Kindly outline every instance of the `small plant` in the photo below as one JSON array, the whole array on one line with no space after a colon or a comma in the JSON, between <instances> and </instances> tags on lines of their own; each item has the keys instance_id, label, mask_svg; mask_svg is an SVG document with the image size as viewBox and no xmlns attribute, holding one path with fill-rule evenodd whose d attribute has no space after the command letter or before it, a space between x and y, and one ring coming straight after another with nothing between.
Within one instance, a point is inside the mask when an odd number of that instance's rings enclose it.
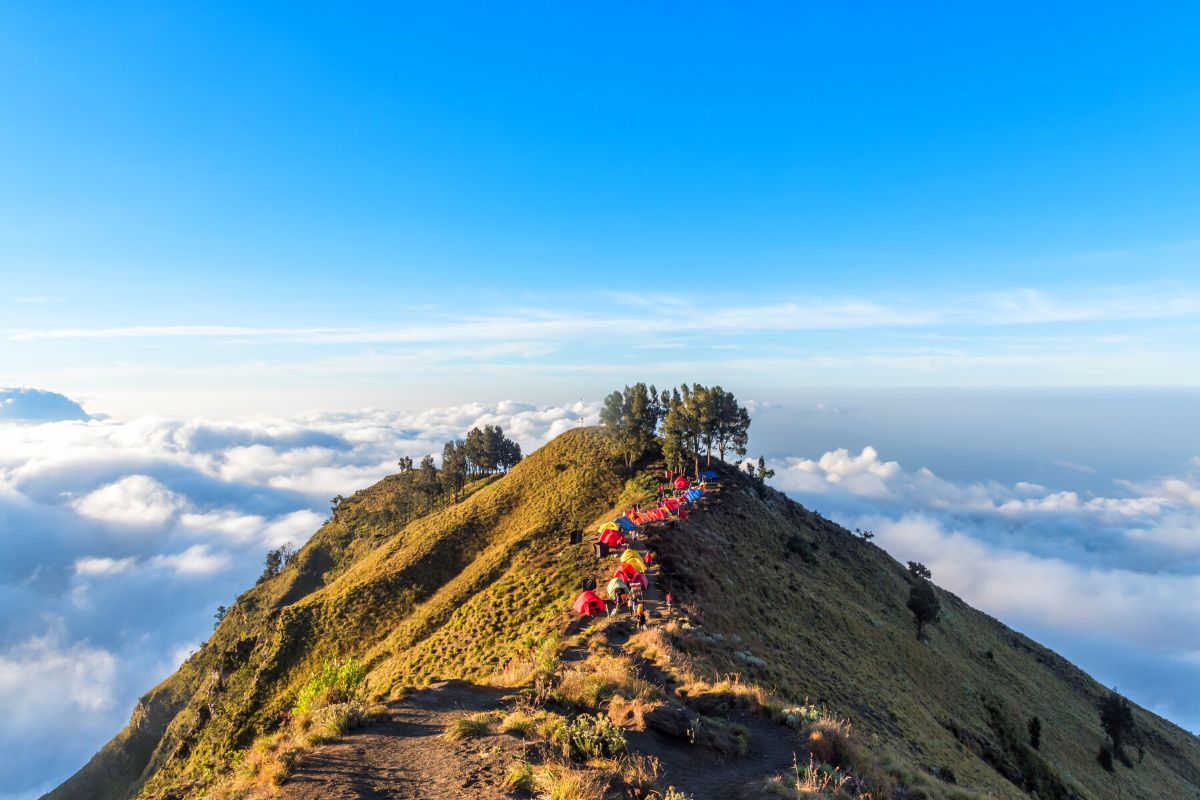
<instances>
[{"instance_id":1,"label":"small plant","mask_svg":"<svg viewBox=\"0 0 1200 800\"><path fill-rule=\"evenodd\" d=\"M455 742L471 738L475 738L487 735L491 730L492 717L485 713L477 713L457 718L449 725L443 735L446 740Z\"/></svg>"},{"instance_id":2,"label":"small plant","mask_svg":"<svg viewBox=\"0 0 1200 800\"><path fill-rule=\"evenodd\" d=\"M520 761L509 766L504 779L504 786L511 791L522 791L530 793L534 792L534 775L532 766L526 761Z\"/></svg>"},{"instance_id":3,"label":"small plant","mask_svg":"<svg viewBox=\"0 0 1200 800\"><path fill-rule=\"evenodd\" d=\"M619 757L627 752L627 744L623 733L607 716L583 714L571 721L567 727L567 745L565 754L583 760Z\"/></svg>"},{"instance_id":4,"label":"small plant","mask_svg":"<svg viewBox=\"0 0 1200 800\"><path fill-rule=\"evenodd\" d=\"M331 660L325 662L322 668L312 673L298 694L292 710L293 715L307 714L321 707L358 700L365 690L366 669L361 663L352 658L342 662Z\"/></svg>"},{"instance_id":5,"label":"small plant","mask_svg":"<svg viewBox=\"0 0 1200 800\"><path fill-rule=\"evenodd\" d=\"M678 790L674 786L670 786L666 792L662 796L662 800L693 800L692 796Z\"/></svg>"},{"instance_id":6,"label":"small plant","mask_svg":"<svg viewBox=\"0 0 1200 800\"><path fill-rule=\"evenodd\" d=\"M1029 721L1027 726L1029 735L1029 746L1035 750L1038 750L1040 746L1042 724L1038 716L1033 716Z\"/></svg>"},{"instance_id":7,"label":"small plant","mask_svg":"<svg viewBox=\"0 0 1200 800\"><path fill-rule=\"evenodd\" d=\"M521 711L515 711L506 715L501 722L500 728L502 732L509 733L514 735L529 738L536 730L537 726L535 720L527 714Z\"/></svg>"},{"instance_id":8,"label":"small plant","mask_svg":"<svg viewBox=\"0 0 1200 800\"><path fill-rule=\"evenodd\" d=\"M810 753L820 763L826 763L842 769L850 768L854 759L854 748L851 737L851 723L847 720L839 719L831 715L823 715L808 726L805 738Z\"/></svg>"},{"instance_id":9,"label":"small plant","mask_svg":"<svg viewBox=\"0 0 1200 800\"><path fill-rule=\"evenodd\" d=\"M632 755L622 761L620 770L622 780L635 798L649 798L657 795L652 794L657 785L657 781L660 770L660 763L658 759L652 756Z\"/></svg>"},{"instance_id":10,"label":"small plant","mask_svg":"<svg viewBox=\"0 0 1200 800\"><path fill-rule=\"evenodd\" d=\"M1097 760L1104 769L1109 772L1114 772L1113 752L1112 748L1107 742L1101 745L1097 754Z\"/></svg>"}]
</instances>

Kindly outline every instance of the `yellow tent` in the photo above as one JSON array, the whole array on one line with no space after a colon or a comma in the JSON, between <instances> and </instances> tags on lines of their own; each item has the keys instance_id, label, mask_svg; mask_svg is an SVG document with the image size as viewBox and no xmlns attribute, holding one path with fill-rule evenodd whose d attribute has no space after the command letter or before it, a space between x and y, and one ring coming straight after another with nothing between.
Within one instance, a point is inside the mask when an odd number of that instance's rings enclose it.
<instances>
[{"instance_id":1,"label":"yellow tent","mask_svg":"<svg viewBox=\"0 0 1200 800\"><path fill-rule=\"evenodd\" d=\"M639 554L631 549L627 549L621 556L620 561L622 563L629 564L639 572L645 572L646 567Z\"/></svg>"},{"instance_id":2,"label":"yellow tent","mask_svg":"<svg viewBox=\"0 0 1200 800\"><path fill-rule=\"evenodd\" d=\"M598 533L602 533L607 530L614 530L621 531L620 527L615 521L611 521L601 525L598 529Z\"/></svg>"}]
</instances>

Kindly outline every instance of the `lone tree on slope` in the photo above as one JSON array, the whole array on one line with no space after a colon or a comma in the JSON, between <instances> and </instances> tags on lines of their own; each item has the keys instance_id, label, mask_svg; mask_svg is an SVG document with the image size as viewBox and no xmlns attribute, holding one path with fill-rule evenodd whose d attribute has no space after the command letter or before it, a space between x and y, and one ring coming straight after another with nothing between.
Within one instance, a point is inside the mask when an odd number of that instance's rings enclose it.
<instances>
[{"instance_id":1,"label":"lone tree on slope","mask_svg":"<svg viewBox=\"0 0 1200 800\"><path fill-rule=\"evenodd\" d=\"M919 641L923 639L923 629L925 625L937 622L940 616L940 603L929 581L924 579L918 579L911 587L907 604L908 609L914 614L917 630L917 637Z\"/></svg>"},{"instance_id":2,"label":"lone tree on slope","mask_svg":"<svg viewBox=\"0 0 1200 800\"><path fill-rule=\"evenodd\" d=\"M1111 741L1113 753L1120 758L1122 745L1126 736L1133 733L1134 725L1132 709L1127 699L1120 695L1114 687L1100 702L1098 707L1100 719L1103 728Z\"/></svg>"}]
</instances>

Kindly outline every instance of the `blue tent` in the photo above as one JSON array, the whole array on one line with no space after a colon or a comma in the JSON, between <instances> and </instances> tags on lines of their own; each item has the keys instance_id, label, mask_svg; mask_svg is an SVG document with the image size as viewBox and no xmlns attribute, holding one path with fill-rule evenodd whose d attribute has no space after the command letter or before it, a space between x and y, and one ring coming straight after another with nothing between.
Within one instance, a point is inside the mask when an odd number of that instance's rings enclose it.
<instances>
[{"instance_id":1,"label":"blue tent","mask_svg":"<svg viewBox=\"0 0 1200 800\"><path fill-rule=\"evenodd\" d=\"M685 496L688 500L693 502L702 496L703 492L697 489L693 489L688 491Z\"/></svg>"},{"instance_id":2,"label":"blue tent","mask_svg":"<svg viewBox=\"0 0 1200 800\"><path fill-rule=\"evenodd\" d=\"M633 523L629 518L623 516L616 519L615 521L621 528L624 532L634 532L639 531L642 529Z\"/></svg>"},{"instance_id":3,"label":"blue tent","mask_svg":"<svg viewBox=\"0 0 1200 800\"><path fill-rule=\"evenodd\" d=\"M707 480L715 480L719 477L717 472L710 470L708 470L700 473L700 478Z\"/></svg>"}]
</instances>

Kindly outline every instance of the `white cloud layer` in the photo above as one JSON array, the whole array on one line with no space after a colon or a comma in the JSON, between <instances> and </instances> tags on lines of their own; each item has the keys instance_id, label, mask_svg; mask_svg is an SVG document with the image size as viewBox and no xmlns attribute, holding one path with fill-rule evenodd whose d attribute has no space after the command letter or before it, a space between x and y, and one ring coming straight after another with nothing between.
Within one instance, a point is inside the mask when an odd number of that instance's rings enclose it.
<instances>
[{"instance_id":1,"label":"white cloud layer","mask_svg":"<svg viewBox=\"0 0 1200 800\"><path fill-rule=\"evenodd\" d=\"M1200 698L1187 691L1164 691L1158 684L1160 675L1188 674L1193 683L1200 680L1200 489L1200 462L1193 459L1182 474L1142 482L1112 481L1112 493L1096 494L1020 481L1008 486L998 482L960 482L943 479L926 468L910 470L866 447L856 454L840 448L816 458L790 457L769 462L776 471L775 486L850 527L874 531L877 542L899 560L918 560L932 568L935 581L1006 623L1089 653L1087 666L1102 679L1122 677L1129 695L1193 729L1200 729ZM1135 671L1129 666L1135 658L1148 660Z\"/></svg>"},{"instance_id":2,"label":"white cloud layer","mask_svg":"<svg viewBox=\"0 0 1200 800\"><path fill-rule=\"evenodd\" d=\"M145 417L126 422L104 419L0 424L0 603L0 708L0 751L15 757L0 759L0 785L21 796L64 778L124 724L138 695L173 670L208 632L216 605L227 604L256 578L266 551L289 541L299 546L324 521L332 495L347 495L394 471L399 457L439 453L443 443L477 425L500 424L528 452L569 427L597 422L598 406L584 403L561 407L505 402L411 411L365 411L223 421Z\"/></svg>"}]
</instances>

